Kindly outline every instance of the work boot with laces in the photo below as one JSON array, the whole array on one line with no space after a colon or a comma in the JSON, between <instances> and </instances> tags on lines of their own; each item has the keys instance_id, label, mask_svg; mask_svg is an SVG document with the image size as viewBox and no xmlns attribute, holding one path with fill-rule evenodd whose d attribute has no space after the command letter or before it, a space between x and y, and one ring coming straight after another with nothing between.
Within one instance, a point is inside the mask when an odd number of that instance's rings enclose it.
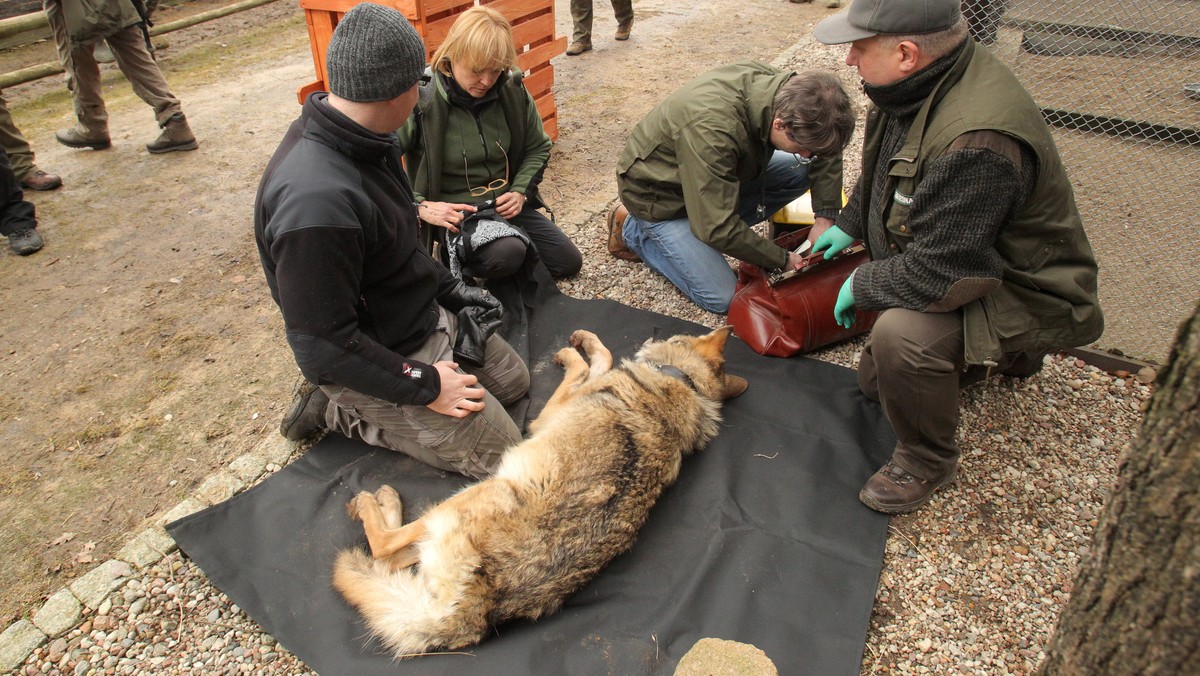
<instances>
[{"instance_id":1,"label":"work boot with laces","mask_svg":"<svg viewBox=\"0 0 1200 676\"><path fill-rule=\"evenodd\" d=\"M43 248L44 242L41 236L35 228L24 228L8 235L11 247L16 254L24 256L29 255L38 251Z\"/></svg>"},{"instance_id":2,"label":"work boot with laces","mask_svg":"<svg viewBox=\"0 0 1200 676\"><path fill-rule=\"evenodd\" d=\"M107 133L94 134L78 126L56 131L55 137L58 142L68 147L75 148L90 148L94 150L108 149L111 145L111 139Z\"/></svg>"},{"instance_id":3,"label":"work boot with laces","mask_svg":"<svg viewBox=\"0 0 1200 676\"><path fill-rule=\"evenodd\" d=\"M615 37L614 35L615 40L622 41L627 40L630 38L633 21L631 18L629 21L619 24L616 30Z\"/></svg>"},{"instance_id":4,"label":"work boot with laces","mask_svg":"<svg viewBox=\"0 0 1200 676\"><path fill-rule=\"evenodd\" d=\"M198 143L187 122L185 116L181 113L174 113L162 126L162 132L156 140L146 145L147 150L153 154L158 154L176 151L187 151L194 150L198 147Z\"/></svg>"},{"instance_id":5,"label":"work boot with laces","mask_svg":"<svg viewBox=\"0 0 1200 676\"><path fill-rule=\"evenodd\" d=\"M940 478L929 480L919 479L890 460L869 479L860 492L859 500L872 509L887 514L901 514L915 510L928 502L938 488L949 483L955 478L957 471L957 463Z\"/></svg>"},{"instance_id":6,"label":"work boot with laces","mask_svg":"<svg viewBox=\"0 0 1200 676\"><path fill-rule=\"evenodd\" d=\"M576 40L570 44L565 53L569 56L579 55L587 51L591 51L593 47L590 41Z\"/></svg>"}]
</instances>

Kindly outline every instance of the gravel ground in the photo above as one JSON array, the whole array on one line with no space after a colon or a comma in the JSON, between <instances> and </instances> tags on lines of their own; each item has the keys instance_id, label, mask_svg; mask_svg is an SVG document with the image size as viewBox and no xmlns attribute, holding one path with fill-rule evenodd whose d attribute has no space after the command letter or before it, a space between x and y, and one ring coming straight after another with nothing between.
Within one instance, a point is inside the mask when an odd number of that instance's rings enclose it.
<instances>
[{"instance_id":1,"label":"gravel ground","mask_svg":"<svg viewBox=\"0 0 1200 676\"><path fill-rule=\"evenodd\" d=\"M1086 551L1121 452L1132 439L1151 389L1136 376L1108 374L1067 355L1048 356L1043 371L1023 381L999 376L963 392L960 440L964 453L959 479L917 514L893 518L862 666L862 673L1022 674L1034 671L1070 591L1078 560ZM311 674L295 657L266 634L177 551L132 577L77 628L34 651L19 674ZM597 236L589 240L586 269L580 277L563 284L564 290L574 296L619 298L632 305L718 327L724 318L695 309L674 289L640 265L616 261L603 254ZM862 338L812 355L850 368L856 365ZM602 214L585 227L598 236Z\"/></svg>"},{"instance_id":2,"label":"gravel ground","mask_svg":"<svg viewBox=\"0 0 1200 676\"><path fill-rule=\"evenodd\" d=\"M997 377L963 392L960 438L964 458L958 479L917 514L893 518L862 665L862 673L1022 674L1034 671L1070 591L1077 564L1087 549L1121 454L1134 435L1151 388L1135 375L1104 373L1068 355L1054 355L1041 372L1025 380ZM96 611L86 613L80 626L34 651L18 674L301 674L310 672L207 581L202 572L176 552L134 575ZM609 258L602 247L603 211L563 225L585 252L585 268L579 276L562 284L563 291L575 297L607 299L716 327L725 319L696 309L668 283L642 266ZM840 54L814 45L799 46L776 63L840 68ZM856 366L862 338L811 356L849 367ZM793 673L796 665L777 665L782 673ZM856 158L846 162L851 175Z\"/></svg>"}]
</instances>

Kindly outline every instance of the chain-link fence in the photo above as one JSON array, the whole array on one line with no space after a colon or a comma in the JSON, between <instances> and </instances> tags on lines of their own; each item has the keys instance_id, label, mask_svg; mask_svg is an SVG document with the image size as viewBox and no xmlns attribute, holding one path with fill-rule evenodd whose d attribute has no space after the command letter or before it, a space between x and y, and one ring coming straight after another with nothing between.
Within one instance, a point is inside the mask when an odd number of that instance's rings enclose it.
<instances>
[{"instance_id":1,"label":"chain-link fence","mask_svg":"<svg viewBox=\"0 0 1200 676\"><path fill-rule=\"evenodd\" d=\"M1200 216L1200 0L964 0L963 8L974 35L1012 68L1044 111L1075 187L1076 197L1100 266L1100 292L1107 325L1098 347L1161 363L1166 358L1179 323L1190 315L1200 294L1200 230L1193 220Z\"/></svg>"}]
</instances>

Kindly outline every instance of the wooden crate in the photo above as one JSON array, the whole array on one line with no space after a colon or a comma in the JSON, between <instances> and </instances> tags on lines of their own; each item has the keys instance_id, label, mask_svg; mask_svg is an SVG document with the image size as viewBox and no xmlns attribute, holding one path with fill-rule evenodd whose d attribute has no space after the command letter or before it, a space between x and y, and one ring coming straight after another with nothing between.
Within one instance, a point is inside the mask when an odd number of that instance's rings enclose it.
<instances>
[{"instance_id":1,"label":"wooden crate","mask_svg":"<svg viewBox=\"0 0 1200 676\"><path fill-rule=\"evenodd\" d=\"M478 3L473 0L371 0L383 5L394 7L406 16L424 39L427 61L444 39L458 14L476 4L485 4L500 12L511 22L518 55L517 65L525 74L525 83L539 110L546 130L552 139L557 139L557 111L552 91L553 67L549 60L565 51L567 40L565 36L556 38L554 34L554 0L482 0ZM310 92L326 90L326 52L331 35L342 15L362 0L299 0L305 12L317 80L300 88L296 94L302 103Z\"/></svg>"}]
</instances>

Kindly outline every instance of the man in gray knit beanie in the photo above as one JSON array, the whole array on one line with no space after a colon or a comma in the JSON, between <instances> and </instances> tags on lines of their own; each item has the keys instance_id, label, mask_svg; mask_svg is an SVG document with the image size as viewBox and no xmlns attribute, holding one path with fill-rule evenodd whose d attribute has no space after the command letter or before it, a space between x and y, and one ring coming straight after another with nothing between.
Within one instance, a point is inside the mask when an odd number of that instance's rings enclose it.
<instances>
[{"instance_id":1,"label":"man in gray knit beanie","mask_svg":"<svg viewBox=\"0 0 1200 676\"><path fill-rule=\"evenodd\" d=\"M421 37L401 12L395 9L371 3L362 3L349 10L338 24L329 42L326 60L329 92L352 102L372 102L393 99L410 89L423 74L425 66L425 50Z\"/></svg>"}]
</instances>

